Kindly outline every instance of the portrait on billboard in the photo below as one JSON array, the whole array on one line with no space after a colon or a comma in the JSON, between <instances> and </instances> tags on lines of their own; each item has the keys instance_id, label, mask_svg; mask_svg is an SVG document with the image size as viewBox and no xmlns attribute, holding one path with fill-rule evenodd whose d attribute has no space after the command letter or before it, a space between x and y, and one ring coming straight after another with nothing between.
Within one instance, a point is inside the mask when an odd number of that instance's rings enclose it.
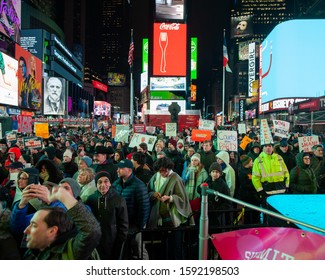
<instances>
[{"instance_id":1,"label":"portrait on billboard","mask_svg":"<svg viewBox=\"0 0 325 280\"><path fill-rule=\"evenodd\" d=\"M18 80L17 78L18 64L17 60L1 52L0 53L0 103L7 105L11 105L16 106L18 105Z\"/></svg>"},{"instance_id":2,"label":"portrait on billboard","mask_svg":"<svg viewBox=\"0 0 325 280\"><path fill-rule=\"evenodd\" d=\"M232 38L237 37L241 37L252 36L253 34L253 24L252 15L247 15L249 16L232 17L231 20L231 36Z\"/></svg>"},{"instance_id":3,"label":"portrait on billboard","mask_svg":"<svg viewBox=\"0 0 325 280\"><path fill-rule=\"evenodd\" d=\"M26 108L41 111L42 95L42 61L18 45L16 45L15 56L18 61L19 70L18 73L18 106L22 108Z\"/></svg>"},{"instance_id":4,"label":"portrait on billboard","mask_svg":"<svg viewBox=\"0 0 325 280\"><path fill-rule=\"evenodd\" d=\"M44 91L43 114L46 115L65 115L66 100L65 83L65 79L56 77L47 77L44 81Z\"/></svg>"}]
</instances>

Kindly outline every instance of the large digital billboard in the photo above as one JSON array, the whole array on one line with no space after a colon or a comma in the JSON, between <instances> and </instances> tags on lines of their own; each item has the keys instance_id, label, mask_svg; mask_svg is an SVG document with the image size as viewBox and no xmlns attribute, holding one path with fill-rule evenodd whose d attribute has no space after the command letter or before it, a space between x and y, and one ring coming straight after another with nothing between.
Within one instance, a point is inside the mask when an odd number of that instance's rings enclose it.
<instances>
[{"instance_id":1,"label":"large digital billboard","mask_svg":"<svg viewBox=\"0 0 325 280\"><path fill-rule=\"evenodd\" d=\"M103 101L94 101L94 115L97 116L101 116L99 115L111 117L111 104L107 102Z\"/></svg>"},{"instance_id":2,"label":"large digital billboard","mask_svg":"<svg viewBox=\"0 0 325 280\"><path fill-rule=\"evenodd\" d=\"M15 57L18 61L19 68L18 75L18 105L22 108L26 108L33 109L38 111L41 110L42 96L42 61L21 47L16 43L15 52Z\"/></svg>"},{"instance_id":3,"label":"large digital billboard","mask_svg":"<svg viewBox=\"0 0 325 280\"><path fill-rule=\"evenodd\" d=\"M169 23L166 22L162 23L154 23L154 30L153 53L153 76L186 76L186 58L187 50L186 46L187 30L186 24L174 23Z\"/></svg>"},{"instance_id":4,"label":"large digital billboard","mask_svg":"<svg viewBox=\"0 0 325 280\"><path fill-rule=\"evenodd\" d=\"M324 49L325 41L325 37L321 35L325 27L325 20L321 19L317 20L293 20L281 23L273 29L260 46L260 66L259 73L260 81L259 112L267 111L266 105L272 101L284 98L299 98L299 99L323 96L325 93L325 54Z\"/></svg>"},{"instance_id":5,"label":"large digital billboard","mask_svg":"<svg viewBox=\"0 0 325 280\"><path fill-rule=\"evenodd\" d=\"M17 76L18 68L18 61L13 58L1 52L0 53L0 103L7 105L18 106L18 80Z\"/></svg>"},{"instance_id":6,"label":"large digital billboard","mask_svg":"<svg viewBox=\"0 0 325 280\"><path fill-rule=\"evenodd\" d=\"M16 42L19 43L20 39L21 19L21 0L1 0L0 11L0 33L4 34Z\"/></svg>"},{"instance_id":7,"label":"large digital billboard","mask_svg":"<svg viewBox=\"0 0 325 280\"><path fill-rule=\"evenodd\" d=\"M169 106L172 105L173 102L177 103L180 107L180 113L185 113L186 109L186 101L184 100L150 100L150 112L155 112L164 113L169 112Z\"/></svg>"},{"instance_id":8,"label":"large digital billboard","mask_svg":"<svg viewBox=\"0 0 325 280\"><path fill-rule=\"evenodd\" d=\"M150 90L153 91L167 90L176 91L186 91L186 77L151 77L150 80Z\"/></svg>"},{"instance_id":9,"label":"large digital billboard","mask_svg":"<svg viewBox=\"0 0 325 280\"><path fill-rule=\"evenodd\" d=\"M183 21L185 18L185 11L184 4L185 0L155 0L155 18L157 21L162 20L170 20L174 21L176 20Z\"/></svg>"}]
</instances>

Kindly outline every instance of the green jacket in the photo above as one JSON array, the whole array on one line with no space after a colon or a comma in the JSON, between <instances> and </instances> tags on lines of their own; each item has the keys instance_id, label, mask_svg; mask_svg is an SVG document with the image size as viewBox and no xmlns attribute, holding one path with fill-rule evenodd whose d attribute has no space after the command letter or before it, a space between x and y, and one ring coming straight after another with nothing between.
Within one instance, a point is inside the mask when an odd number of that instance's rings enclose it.
<instances>
[{"instance_id":1,"label":"green jacket","mask_svg":"<svg viewBox=\"0 0 325 280\"><path fill-rule=\"evenodd\" d=\"M296 155L296 158L297 166L290 170L290 188L294 194L315 194L317 191L317 179L314 171L310 166L303 163L303 158L304 152L301 152Z\"/></svg>"},{"instance_id":2,"label":"green jacket","mask_svg":"<svg viewBox=\"0 0 325 280\"><path fill-rule=\"evenodd\" d=\"M45 250L41 251L33 249L28 249L24 256L24 260L64 260L68 259L83 260L89 259L99 242L101 235L101 231L100 226L93 214L88 210L82 202L78 202L77 204L66 212L74 222L76 229L61 236Z\"/></svg>"}]
</instances>

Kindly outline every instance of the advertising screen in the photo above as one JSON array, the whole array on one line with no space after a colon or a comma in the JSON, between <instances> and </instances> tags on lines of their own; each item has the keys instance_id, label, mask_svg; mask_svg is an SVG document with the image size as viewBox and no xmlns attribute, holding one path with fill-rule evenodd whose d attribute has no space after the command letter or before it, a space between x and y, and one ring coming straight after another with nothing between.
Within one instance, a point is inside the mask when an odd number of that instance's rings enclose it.
<instances>
[{"instance_id":1,"label":"advertising screen","mask_svg":"<svg viewBox=\"0 0 325 280\"><path fill-rule=\"evenodd\" d=\"M9 105L18 106L18 80L17 76L18 66L18 61L11 57L1 52L0 53L0 89L0 103L2 104Z\"/></svg>"},{"instance_id":2,"label":"advertising screen","mask_svg":"<svg viewBox=\"0 0 325 280\"><path fill-rule=\"evenodd\" d=\"M150 100L150 112L159 112L164 113L169 112L168 109L172 102L176 102L180 107L180 113L185 113L186 107L186 101L184 100Z\"/></svg>"},{"instance_id":3,"label":"advertising screen","mask_svg":"<svg viewBox=\"0 0 325 280\"><path fill-rule=\"evenodd\" d=\"M185 0L155 0L155 12L156 20L179 20L183 21L184 19L184 4Z\"/></svg>"},{"instance_id":4,"label":"advertising screen","mask_svg":"<svg viewBox=\"0 0 325 280\"><path fill-rule=\"evenodd\" d=\"M154 91L158 91L162 90L167 91L169 90L174 91L185 91L186 89L186 77L177 77L173 78L169 77L158 77L160 78L151 77L150 80L150 90Z\"/></svg>"},{"instance_id":5,"label":"advertising screen","mask_svg":"<svg viewBox=\"0 0 325 280\"><path fill-rule=\"evenodd\" d=\"M0 25L0 33L3 33L14 41L18 43L19 43L20 39L21 19L21 0L8 1L1 0L0 19L1 24Z\"/></svg>"},{"instance_id":6,"label":"advertising screen","mask_svg":"<svg viewBox=\"0 0 325 280\"><path fill-rule=\"evenodd\" d=\"M260 47L261 56L260 61L260 113L268 106L262 106L273 100L284 98L307 98L323 96L325 92L325 53L324 51L325 37L321 35L325 27L325 20L309 20L293 20L282 23L275 27L263 42Z\"/></svg>"},{"instance_id":7,"label":"advertising screen","mask_svg":"<svg viewBox=\"0 0 325 280\"><path fill-rule=\"evenodd\" d=\"M42 96L42 61L21 47L16 43L15 50L15 56L18 61L19 68L18 75L18 105L22 108L26 108L33 109L39 111L41 110Z\"/></svg>"},{"instance_id":8,"label":"advertising screen","mask_svg":"<svg viewBox=\"0 0 325 280\"><path fill-rule=\"evenodd\" d=\"M66 80L62 78L54 77L48 77L44 78L44 93L43 110L43 114L46 115L63 115L66 113L67 95Z\"/></svg>"},{"instance_id":9,"label":"advertising screen","mask_svg":"<svg viewBox=\"0 0 325 280\"><path fill-rule=\"evenodd\" d=\"M108 80L107 84L110 86L124 86L126 83L126 78L125 74L119 73L108 72Z\"/></svg>"},{"instance_id":10,"label":"advertising screen","mask_svg":"<svg viewBox=\"0 0 325 280\"><path fill-rule=\"evenodd\" d=\"M162 23L154 23L153 59L153 76L186 76L186 56L187 52L186 43L186 31L187 29L186 24L174 23L169 23L166 22Z\"/></svg>"},{"instance_id":11,"label":"advertising screen","mask_svg":"<svg viewBox=\"0 0 325 280\"><path fill-rule=\"evenodd\" d=\"M111 104L107 102L103 101L94 101L94 115L98 116L102 115L103 116L111 116Z\"/></svg>"}]
</instances>

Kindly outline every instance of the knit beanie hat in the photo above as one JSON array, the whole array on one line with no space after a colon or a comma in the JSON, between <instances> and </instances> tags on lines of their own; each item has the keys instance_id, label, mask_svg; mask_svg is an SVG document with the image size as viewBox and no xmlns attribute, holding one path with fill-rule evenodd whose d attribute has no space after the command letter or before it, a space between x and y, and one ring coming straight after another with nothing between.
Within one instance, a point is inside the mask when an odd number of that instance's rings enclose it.
<instances>
[{"instance_id":1,"label":"knit beanie hat","mask_svg":"<svg viewBox=\"0 0 325 280\"><path fill-rule=\"evenodd\" d=\"M182 144L183 147L184 145L184 140L183 139L179 139L177 142L177 146L178 144Z\"/></svg>"},{"instance_id":2,"label":"knit beanie hat","mask_svg":"<svg viewBox=\"0 0 325 280\"><path fill-rule=\"evenodd\" d=\"M200 154L196 153L192 155L191 160L195 158L196 159L199 161L201 161L201 158Z\"/></svg>"},{"instance_id":3,"label":"knit beanie hat","mask_svg":"<svg viewBox=\"0 0 325 280\"><path fill-rule=\"evenodd\" d=\"M251 160L252 162L252 158L246 155L241 155L240 160L243 166L246 166Z\"/></svg>"},{"instance_id":4,"label":"knit beanie hat","mask_svg":"<svg viewBox=\"0 0 325 280\"><path fill-rule=\"evenodd\" d=\"M76 198L80 196L80 192L81 192L80 186L76 180L72 178L65 178L61 180L59 184L64 183L68 183L70 186L72 190L73 194L74 197Z\"/></svg>"},{"instance_id":5,"label":"knit beanie hat","mask_svg":"<svg viewBox=\"0 0 325 280\"><path fill-rule=\"evenodd\" d=\"M111 177L110 173L109 173L106 171L101 171L97 173L96 172L95 178L95 182L97 186L97 181L102 177L107 177L111 182Z\"/></svg>"},{"instance_id":6,"label":"knit beanie hat","mask_svg":"<svg viewBox=\"0 0 325 280\"><path fill-rule=\"evenodd\" d=\"M90 167L92 164L92 160L89 156L85 156L80 159L80 160L84 161L86 163L87 167Z\"/></svg>"},{"instance_id":7,"label":"knit beanie hat","mask_svg":"<svg viewBox=\"0 0 325 280\"><path fill-rule=\"evenodd\" d=\"M175 139L170 139L169 138L168 143L172 144L175 148L177 147L177 143Z\"/></svg>"},{"instance_id":8,"label":"knit beanie hat","mask_svg":"<svg viewBox=\"0 0 325 280\"><path fill-rule=\"evenodd\" d=\"M44 150L47 154L49 159L52 160L53 160L56 154L56 149L54 147L50 146L46 147Z\"/></svg>"},{"instance_id":9,"label":"knit beanie hat","mask_svg":"<svg viewBox=\"0 0 325 280\"><path fill-rule=\"evenodd\" d=\"M67 148L63 155L63 157L70 157L68 158L72 159L72 151L68 149Z\"/></svg>"},{"instance_id":10,"label":"knit beanie hat","mask_svg":"<svg viewBox=\"0 0 325 280\"><path fill-rule=\"evenodd\" d=\"M222 173L222 169L220 164L216 162L213 162L210 167L209 169L209 173L210 173L214 170L216 170L220 172L221 173Z\"/></svg>"}]
</instances>

